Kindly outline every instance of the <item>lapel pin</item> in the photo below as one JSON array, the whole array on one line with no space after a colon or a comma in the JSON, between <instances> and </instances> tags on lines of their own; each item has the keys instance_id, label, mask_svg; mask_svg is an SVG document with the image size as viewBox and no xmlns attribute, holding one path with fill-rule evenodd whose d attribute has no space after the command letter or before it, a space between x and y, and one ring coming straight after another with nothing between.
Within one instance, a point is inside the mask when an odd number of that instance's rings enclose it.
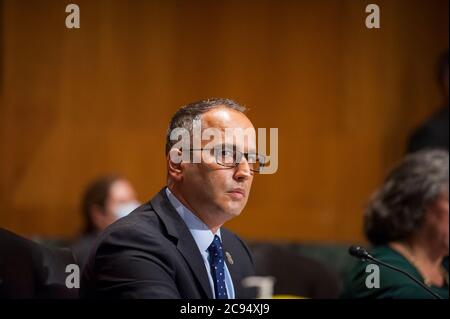
<instances>
[{"instance_id":1,"label":"lapel pin","mask_svg":"<svg viewBox=\"0 0 450 319\"><path fill-rule=\"evenodd\" d=\"M225 252L226 257L229 264L232 265L234 264L234 262L230 253L229 252Z\"/></svg>"}]
</instances>

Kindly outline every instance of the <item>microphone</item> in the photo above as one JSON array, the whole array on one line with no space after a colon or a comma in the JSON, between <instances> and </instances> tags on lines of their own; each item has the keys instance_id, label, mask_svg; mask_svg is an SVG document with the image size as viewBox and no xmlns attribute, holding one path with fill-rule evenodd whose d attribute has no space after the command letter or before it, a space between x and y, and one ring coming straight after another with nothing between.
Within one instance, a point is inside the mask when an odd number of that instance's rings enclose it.
<instances>
[{"instance_id":1,"label":"microphone","mask_svg":"<svg viewBox=\"0 0 450 319\"><path fill-rule=\"evenodd\" d=\"M349 249L349 253L350 255L359 259L371 259L371 257L373 258L367 251L367 250L362 247L358 246L350 246Z\"/></svg>"},{"instance_id":2,"label":"microphone","mask_svg":"<svg viewBox=\"0 0 450 319\"><path fill-rule=\"evenodd\" d=\"M350 255L359 259L366 262L366 261L370 260L376 263L376 264L384 266L393 270L401 273L406 276L412 280L424 289L429 293L436 299L444 299L430 289L423 283L415 278L411 275L405 271L401 269L384 262L374 257L364 248L360 246L350 246L348 251Z\"/></svg>"}]
</instances>

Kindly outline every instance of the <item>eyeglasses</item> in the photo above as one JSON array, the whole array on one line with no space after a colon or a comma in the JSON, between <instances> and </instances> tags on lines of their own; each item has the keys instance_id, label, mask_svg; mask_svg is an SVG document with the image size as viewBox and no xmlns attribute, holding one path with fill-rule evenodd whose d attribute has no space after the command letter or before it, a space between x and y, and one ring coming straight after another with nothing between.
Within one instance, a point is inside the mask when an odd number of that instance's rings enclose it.
<instances>
[{"instance_id":1,"label":"eyeglasses","mask_svg":"<svg viewBox=\"0 0 450 319\"><path fill-rule=\"evenodd\" d=\"M233 168L239 165L244 155L248 163L249 167L252 172L260 173L265 165L265 156L254 153L244 153L239 151L234 147L229 147L220 146L212 148L204 149L206 148L195 149L191 149L188 151L210 151L215 158L217 164L226 167Z\"/></svg>"}]
</instances>

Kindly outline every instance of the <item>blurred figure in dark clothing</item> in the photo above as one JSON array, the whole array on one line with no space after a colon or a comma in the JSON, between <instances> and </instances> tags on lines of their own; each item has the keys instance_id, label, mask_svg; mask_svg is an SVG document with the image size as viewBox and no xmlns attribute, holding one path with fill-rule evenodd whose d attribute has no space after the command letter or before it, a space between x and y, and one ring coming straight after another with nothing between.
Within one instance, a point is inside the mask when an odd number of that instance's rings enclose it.
<instances>
[{"instance_id":1,"label":"blurred figure in dark clothing","mask_svg":"<svg viewBox=\"0 0 450 319\"><path fill-rule=\"evenodd\" d=\"M87 261L91 249L98 234L119 218L123 217L139 206L136 196L136 192L128 180L120 176L103 176L94 181L87 187L82 200L81 206L84 222L82 234L72 247L73 252L80 266L83 267Z\"/></svg>"},{"instance_id":2,"label":"blurred figure in dark clothing","mask_svg":"<svg viewBox=\"0 0 450 319\"><path fill-rule=\"evenodd\" d=\"M449 150L449 52L447 51L440 57L438 65L438 81L442 91L444 99L441 109L427 120L420 126L416 129L410 138L408 146L408 154L426 148L435 148Z\"/></svg>"}]
</instances>

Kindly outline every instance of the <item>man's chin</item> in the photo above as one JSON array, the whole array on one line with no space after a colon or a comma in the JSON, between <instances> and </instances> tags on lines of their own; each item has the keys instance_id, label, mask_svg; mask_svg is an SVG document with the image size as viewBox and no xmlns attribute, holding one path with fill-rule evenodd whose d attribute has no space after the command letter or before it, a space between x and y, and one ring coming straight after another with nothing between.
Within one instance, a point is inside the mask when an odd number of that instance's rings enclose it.
<instances>
[{"instance_id":1,"label":"man's chin","mask_svg":"<svg viewBox=\"0 0 450 319\"><path fill-rule=\"evenodd\" d=\"M221 215L225 217L227 221L236 217L240 215L243 210L245 206L242 202L231 201L229 200L224 203L222 201L222 204L217 206L218 210L216 211L221 211Z\"/></svg>"},{"instance_id":2,"label":"man's chin","mask_svg":"<svg viewBox=\"0 0 450 319\"><path fill-rule=\"evenodd\" d=\"M230 216L230 218L232 218L236 217L240 215L243 209L243 208L240 204L239 207L236 207L236 205L230 205L226 211L225 209L226 215Z\"/></svg>"}]
</instances>

